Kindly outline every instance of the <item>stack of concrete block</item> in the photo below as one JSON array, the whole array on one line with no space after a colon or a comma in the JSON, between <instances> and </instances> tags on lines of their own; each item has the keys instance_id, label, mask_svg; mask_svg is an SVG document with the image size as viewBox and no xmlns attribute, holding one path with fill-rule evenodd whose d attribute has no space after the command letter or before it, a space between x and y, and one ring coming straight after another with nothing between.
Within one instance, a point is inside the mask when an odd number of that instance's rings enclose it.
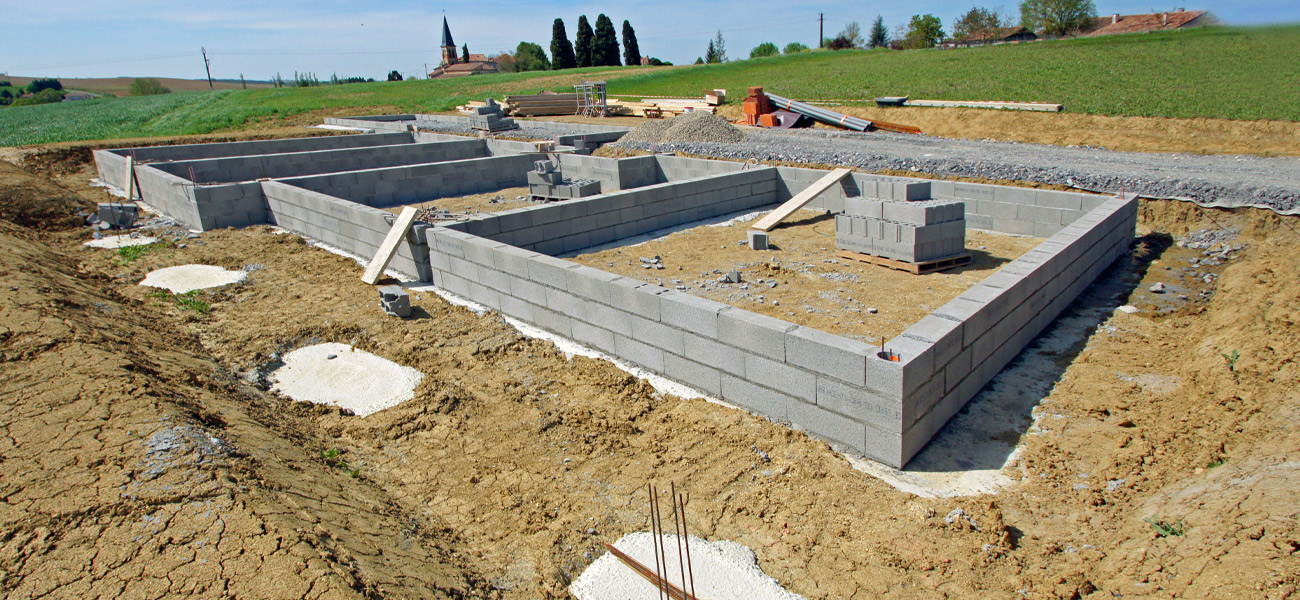
<instances>
[{"instance_id":1,"label":"stack of concrete block","mask_svg":"<svg viewBox=\"0 0 1300 600\"><path fill-rule=\"evenodd\" d=\"M411 309L409 295L405 289L399 286L393 285L388 286L382 286L378 288L380 295L380 307L389 315L401 318L408 318L411 314Z\"/></svg>"},{"instance_id":2,"label":"stack of concrete block","mask_svg":"<svg viewBox=\"0 0 1300 600\"><path fill-rule=\"evenodd\" d=\"M836 216L836 248L912 263L928 262L959 254L965 249L965 202L949 200L894 201L860 197L844 199L845 213Z\"/></svg>"},{"instance_id":3,"label":"stack of concrete block","mask_svg":"<svg viewBox=\"0 0 1300 600\"><path fill-rule=\"evenodd\" d=\"M92 223L105 229L110 228L126 229L132 226L138 218L138 208L135 204L113 203L97 203L97 223Z\"/></svg>"},{"instance_id":4,"label":"stack of concrete block","mask_svg":"<svg viewBox=\"0 0 1300 600\"><path fill-rule=\"evenodd\" d=\"M491 132L515 129L519 128L514 119L505 117L501 107L495 100L488 98L485 106L475 108L474 113L469 116L471 127L478 130L485 130Z\"/></svg>"},{"instance_id":5,"label":"stack of concrete block","mask_svg":"<svg viewBox=\"0 0 1300 600\"><path fill-rule=\"evenodd\" d=\"M602 191L600 181L586 179L572 180L565 180L553 161L545 160L535 162L535 169L527 174L530 192L533 197L547 199L574 199L598 194Z\"/></svg>"}]
</instances>

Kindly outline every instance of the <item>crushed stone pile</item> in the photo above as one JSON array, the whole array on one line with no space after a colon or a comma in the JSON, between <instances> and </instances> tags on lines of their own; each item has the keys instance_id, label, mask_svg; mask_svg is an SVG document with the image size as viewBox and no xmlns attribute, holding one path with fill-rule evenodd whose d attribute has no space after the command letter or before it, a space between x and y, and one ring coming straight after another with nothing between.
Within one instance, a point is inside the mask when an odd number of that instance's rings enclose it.
<instances>
[{"instance_id":1,"label":"crushed stone pile","mask_svg":"<svg viewBox=\"0 0 1300 600\"><path fill-rule=\"evenodd\" d=\"M626 135L620 141L651 143L680 143L691 142L714 143L735 143L744 141L746 134L724 119L704 111L691 111L666 120L654 120L638 126Z\"/></svg>"}]
</instances>

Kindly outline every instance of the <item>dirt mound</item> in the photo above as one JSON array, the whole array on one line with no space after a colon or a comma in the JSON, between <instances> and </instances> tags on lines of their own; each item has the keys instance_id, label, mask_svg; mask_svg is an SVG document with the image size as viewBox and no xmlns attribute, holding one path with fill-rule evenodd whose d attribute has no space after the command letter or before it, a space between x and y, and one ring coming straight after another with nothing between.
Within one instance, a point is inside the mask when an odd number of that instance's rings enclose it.
<instances>
[{"instance_id":1,"label":"dirt mound","mask_svg":"<svg viewBox=\"0 0 1300 600\"><path fill-rule=\"evenodd\" d=\"M0 426L6 434L0 445L0 593L9 597L119 598L124 597L282 597L287 598L466 597L488 587L473 572L440 521L405 513L362 472L349 473L347 453L321 455L330 445L302 423L316 412L246 387L206 356L195 338L159 316L157 306L124 299L111 290L109 279L80 272L80 261L40 241L38 234L0 221ZM0 192L8 205L18 198L20 215L59 213L62 193L48 210L29 206L50 190L0 164ZM104 264L111 251L76 248L90 261Z\"/></svg>"},{"instance_id":2,"label":"dirt mound","mask_svg":"<svg viewBox=\"0 0 1300 600\"><path fill-rule=\"evenodd\" d=\"M666 120L653 120L637 127L623 137L621 141L656 143L699 142L726 143L735 143L745 140L744 133L726 120L704 111L691 111Z\"/></svg>"},{"instance_id":3,"label":"dirt mound","mask_svg":"<svg viewBox=\"0 0 1300 600\"><path fill-rule=\"evenodd\" d=\"M74 214L80 210L92 210L95 204L47 180L38 178L7 162L0 161L0 220L20 226L41 230L67 229L84 224L84 220Z\"/></svg>"}]
</instances>

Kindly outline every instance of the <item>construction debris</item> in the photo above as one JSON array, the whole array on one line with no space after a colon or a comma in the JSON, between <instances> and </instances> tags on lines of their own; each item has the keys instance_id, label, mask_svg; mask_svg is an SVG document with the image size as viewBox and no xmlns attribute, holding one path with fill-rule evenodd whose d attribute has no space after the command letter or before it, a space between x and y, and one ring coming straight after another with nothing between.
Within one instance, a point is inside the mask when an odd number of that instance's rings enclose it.
<instances>
[{"instance_id":1,"label":"construction debris","mask_svg":"<svg viewBox=\"0 0 1300 600\"><path fill-rule=\"evenodd\" d=\"M136 221L139 215L137 205L125 203L97 203L97 212L87 217L87 223L101 230L110 228L121 229L130 228Z\"/></svg>"},{"instance_id":2,"label":"construction debris","mask_svg":"<svg viewBox=\"0 0 1300 600\"><path fill-rule=\"evenodd\" d=\"M403 288L396 285L389 285L377 288L380 295L380 306L386 314L401 318L408 318L412 313L410 302L409 293Z\"/></svg>"},{"instance_id":3,"label":"construction debris","mask_svg":"<svg viewBox=\"0 0 1300 600\"><path fill-rule=\"evenodd\" d=\"M900 133L918 134L922 132L917 128L907 125L878 121L872 121L850 116L813 105L770 94L766 94L771 106L785 109L811 118L817 121L834 126L863 132L872 131L876 129Z\"/></svg>"}]
</instances>

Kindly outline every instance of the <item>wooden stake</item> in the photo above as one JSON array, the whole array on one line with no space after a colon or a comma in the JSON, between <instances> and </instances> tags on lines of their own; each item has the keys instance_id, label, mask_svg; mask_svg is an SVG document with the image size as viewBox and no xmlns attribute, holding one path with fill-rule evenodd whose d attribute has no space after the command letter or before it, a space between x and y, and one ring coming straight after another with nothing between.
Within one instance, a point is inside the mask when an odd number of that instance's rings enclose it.
<instances>
[{"instance_id":1,"label":"wooden stake","mask_svg":"<svg viewBox=\"0 0 1300 600\"><path fill-rule=\"evenodd\" d=\"M404 239L407 232L411 227L417 213L417 208L408 206L403 208L370 264L365 271L362 278L363 282L373 286L377 283L398 249L400 242Z\"/></svg>"},{"instance_id":2,"label":"wooden stake","mask_svg":"<svg viewBox=\"0 0 1300 600\"><path fill-rule=\"evenodd\" d=\"M127 156L126 173L126 185L125 183L126 200L129 201L133 200L135 187L134 162L134 156Z\"/></svg>"}]
</instances>

